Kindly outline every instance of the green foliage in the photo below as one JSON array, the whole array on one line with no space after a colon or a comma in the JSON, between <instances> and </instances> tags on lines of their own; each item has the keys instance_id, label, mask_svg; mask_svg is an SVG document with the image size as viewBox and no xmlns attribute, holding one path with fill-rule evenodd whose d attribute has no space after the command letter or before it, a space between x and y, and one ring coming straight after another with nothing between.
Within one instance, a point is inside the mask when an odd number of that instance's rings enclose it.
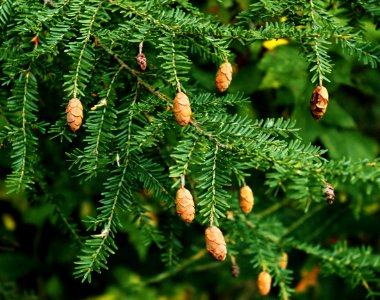
<instances>
[{"instance_id":1,"label":"green foliage","mask_svg":"<svg viewBox=\"0 0 380 300\"><path fill-rule=\"evenodd\" d=\"M206 8L197 7L195 1L60 0L52 1L4 1L0 2L1 59L0 122L1 165L3 169L0 182L4 244L12 253L0 254L0 297L21 297L13 287L16 281L23 290L23 279L33 278L32 271L47 276L37 265L45 265L52 270L45 292L53 298L72 298L74 294L63 286L78 285L85 281L98 288L94 293L136 298L175 297L186 291L196 299L215 287L215 295L236 296L236 288L251 286L263 269L273 277L273 293L281 299L304 299L297 282L302 269L309 264L320 265L322 274L346 279L345 295L376 297L379 293L379 249L374 224L379 213L380 170L378 130L379 110L379 74L375 68L380 60L379 35L375 28L379 25L380 9L377 1L219 1L207 1ZM227 263L212 262L204 247L204 229L212 225L221 227L228 249L227 261L241 266L241 279L231 280ZM195 201L196 217L193 224L184 224L175 212L175 192L181 185L190 190ZM326 85L330 94L330 103L323 121L315 122L308 111L309 99L316 85ZM183 128L173 118L173 99L179 90L188 94L193 113L189 124ZM234 64L233 83L227 93L215 93L214 76L219 64L227 60ZM66 122L65 108L71 98L79 98L84 108L83 126L76 132L71 132ZM255 205L252 213L245 215L238 208L239 188L249 184L255 193ZM30 230L36 230L33 254L23 250L19 243ZM336 188L336 202L329 207L326 203L328 182ZM277 264L283 251L289 252L290 266L284 270ZM138 52L146 55L148 66L143 72L135 62ZM26 266L24 271L13 270L16 262ZM257 289L249 288L248 297L256 297ZM66 245L68 237L77 243L75 247ZM204 12L218 8L219 16ZM358 230L359 219L369 221ZM41 276L31 286L35 291ZM333 292L323 299L334 299ZM325 297L315 292L314 298Z\"/></svg>"},{"instance_id":2,"label":"green foliage","mask_svg":"<svg viewBox=\"0 0 380 300\"><path fill-rule=\"evenodd\" d=\"M369 290L369 296L379 296L379 293L372 291L369 287L370 282L376 283L377 281L375 274L379 267L379 261L377 257L372 254L372 249L364 247L358 248L349 248L345 242L337 243L330 251L321 249L318 247L312 247L298 241L294 241L289 243L292 246L314 256L323 262L323 267L326 271L326 274L336 274L346 279L353 288L359 284L365 284ZM350 273L350 277L346 275Z\"/></svg>"},{"instance_id":3,"label":"green foliage","mask_svg":"<svg viewBox=\"0 0 380 300\"><path fill-rule=\"evenodd\" d=\"M38 124L35 114L39 110L36 104L37 98L37 84L36 79L29 69L25 73L21 73L12 91L12 95L8 100L7 110L12 114L11 118L14 120L10 126L5 126L2 135L2 139L9 139L12 143L12 166L13 172L8 176L7 181L8 188L10 192L18 192L27 188L30 188L34 181L33 178L34 168L37 161L36 153L37 147L37 138L33 132L37 129L44 131L43 123Z\"/></svg>"}]
</instances>

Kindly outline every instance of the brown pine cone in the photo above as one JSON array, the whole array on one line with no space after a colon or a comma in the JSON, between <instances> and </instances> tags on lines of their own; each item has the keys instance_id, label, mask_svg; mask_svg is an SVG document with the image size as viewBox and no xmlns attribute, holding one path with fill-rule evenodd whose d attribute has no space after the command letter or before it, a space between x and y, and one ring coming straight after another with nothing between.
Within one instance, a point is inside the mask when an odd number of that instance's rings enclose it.
<instances>
[{"instance_id":1,"label":"brown pine cone","mask_svg":"<svg viewBox=\"0 0 380 300\"><path fill-rule=\"evenodd\" d=\"M227 90L231 82L232 78L232 67L230 63L228 62L224 62L226 63L221 64L217 72L215 80L216 86L218 91L223 92Z\"/></svg>"},{"instance_id":2,"label":"brown pine cone","mask_svg":"<svg viewBox=\"0 0 380 300\"><path fill-rule=\"evenodd\" d=\"M67 120L68 124L73 132L77 131L81 126L83 117L83 108L82 104L80 100L76 98L72 98L68 103L66 110L67 116Z\"/></svg>"},{"instance_id":3,"label":"brown pine cone","mask_svg":"<svg viewBox=\"0 0 380 300\"><path fill-rule=\"evenodd\" d=\"M190 121L192 113L190 105L189 99L186 94L182 92L178 92L174 100L174 104L173 108L174 114L176 120L179 125L183 126L187 125Z\"/></svg>"},{"instance_id":4,"label":"brown pine cone","mask_svg":"<svg viewBox=\"0 0 380 300\"><path fill-rule=\"evenodd\" d=\"M240 273L240 268L238 264L234 263L232 264L231 265L231 272L232 276L236 278L239 277Z\"/></svg>"},{"instance_id":5,"label":"brown pine cone","mask_svg":"<svg viewBox=\"0 0 380 300\"><path fill-rule=\"evenodd\" d=\"M288 254L285 252L283 252L281 256L279 262L278 260L278 264L282 269L286 269L288 262Z\"/></svg>"},{"instance_id":6,"label":"brown pine cone","mask_svg":"<svg viewBox=\"0 0 380 300\"><path fill-rule=\"evenodd\" d=\"M239 200L239 204L242 211L246 214L247 214L252 210L254 203L254 196L252 191L250 187L246 185L242 187L241 187L240 191Z\"/></svg>"},{"instance_id":7,"label":"brown pine cone","mask_svg":"<svg viewBox=\"0 0 380 300\"><path fill-rule=\"evenodd\" d=\"M139 53L136 57L137 64L138 64L141 69L142 70L144 71L146 69L147 65L147 61L146 57L144 53Z\"/></svg>"},{"instance_id":8,"label":"brown pine cone","mask_svg":"<svg viewBox=\"0 0 380 300\"><path fill-rule=\"evenodd\" d=\"M334 191L334 187L329 183L326 183L325 191L324 195L326 196L327 202L327 203L331 205L332 204L334 203L335 195Z\"/></svg>"},{"instance_id":9,"label":"brown pine cone","mask_svg":"<svg viewBox=\"0 0 380 300\"><path fill-rule=\"evenodd\" d=\"M211 253L214 258L221 261L225 260L227 252L226 244L224 238L223 234L218 227L212 226L206 229L205 233L207 250Z\"/></svg>"},{"instance_id":10,"label":"brown pine cone","mask_svg":"<svg viewBox=\"0 0 380 300\"><path fill-rule=\"evenodd\" d=\"M318 86L314 91L311 98L310 103L310 107L311 113L314 119L317 120L321 119L325 113L329 102L329 98L327 89L326 88L322 86Z\"/></svg>"},{"instance_id":11,"label":"brown pine cone","mask_svg":"<svg viewBox=\"0 0 380 300\"><path fill-rule=\"evenodd\" d=\"M183 187L177 190L176 197L176 210L179 216L186 222L192 222L195 216L195 210L193 198L190 192L190 191Z\"/></svg>"},{"instance_id":12,"label":"brown pine cone","mask_svg":"<svg viewBox=\"0 0 380 300\"><path fill-rule=\"evenodd\" d=\"M257 282L258 290L261 295L268 295L271 289L271 281L272 281L271 277L269 273L265 271L263 271L259 274Z\"/></svg>"}]
</instances>

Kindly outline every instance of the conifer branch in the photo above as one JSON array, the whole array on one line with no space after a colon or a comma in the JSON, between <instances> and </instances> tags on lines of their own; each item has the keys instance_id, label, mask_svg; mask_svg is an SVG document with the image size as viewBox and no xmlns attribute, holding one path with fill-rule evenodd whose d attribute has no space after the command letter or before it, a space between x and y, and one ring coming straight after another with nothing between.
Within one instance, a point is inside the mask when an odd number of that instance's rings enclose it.
<instances>
[{"instance_id":1,"label":"conifer branch","mask_svg":"<svg viewBox=\"0 0 380 300\"><path fill-rule=\"evenodd\" d=\"M165 32L176 36L195 37L200 37L210 42L211 38L215 39L213 46L217 55L227 57L228 51L225 47L219 45L221 39L236 40L239 36L228 25L222 24L218 24L217 30L209 20L204 20L199 13L195 13L189 16L184 15L183 11L170 9L170 13L164 14L157 14L157 9L150 10L142 8L137 2L135 6L131 5L126 5L117 0L112 2L109 4L117 6L121 9L129 12L133 15L138 16L142 21L151 23L153 28L158 28L161 32ZM194 27L193 24L198 24L198 28Z\"/></svg>"},{"instance_id":2,"label":"conifer branch","mask_svg":"<svg viewBox=\"0 0 380 300\"><path fill-rule=\"evenodd\" d=\"M191 148L189 152L186 157L186 161L181 172L181 177L183 174L183 176L187 175L188 171L188 169L191 157L193 153L198 142L198 138L199 137L195 138Z\"/></svg>"},{"instance_id":3,"label":"conifer branch","mask_svg":"<svg viewBox=\"0 0 380 300\"><path fill-rule=\"evenodd\" d=\"M292 271L283 269L278 265L280 255L281 231L284 229L274 220L263 219L254 223L245 216L239 215L235 223L241 224L240 221L244 224L246 228L233 236L237 239L241 239L242 236L246 236L245 241L242 246L244 250L244 254L248 254L251 258L251 262L255 270L259 273L262 271L266 271L274 276L275 280L274 284L280 286L280 295L284 300L294 292L290 287ZM238 226L242 226L233 224L232 226ZM276 229L278 226L280 230Z\"/></svg>"},{"instance_id":4,"label":"conifer branch","mask_svg":"<svg viewBox=\"0 0 380 300\"><path fill-rule=\"evenodd\" d=\"M100 142L102 135L103 124L104 124L106 116L107 107L109 99L110 94L114 83L119 74L122 69L122 67L120 67L117 71L113 77L107 90L105 98L104 98L100 104L100 105L104 106L102 110L102 114L100 122L98 128L98 133L96 139L95 147L94 150L92 150L95 154L95 169L97 168L99 157L100 149L99 151L100 146Z\"/></svg>"},{"instance_id":5,"label":"conifer branch","mask_svg":"<svg viewBox=\"0 0 380 300\"><path fill-rule=\"evenodd\" d=\"M322 267L327 274L335 274L341 277L348 279L353 286L354 287L361 283L371 293L368 282L370 281L375 282L380 264L379 258L372 254L372 249L368 248L353 248L355 247L348 248L345 242L340 242L335 245L332 250L328 250L322 249L318 246L309 245L296 241L285 241L286 244L296 249L303 251L320 259L323 264Z\"/></svg>"},{"instance_id":6,"label":"conifer branch","mask_svg":"<svg viewBox=\"0 0 380 300\"><path fill-rule=\"evenodd\" d=\"M276 279L275 285L276 284L279 286L280 290L280 297L285 300L290 298L294 291L290 286L291 282L291 277L292 271L284 268L284 269L280 267L278 263L273 263L272 261L271 266L271 267L273 274ZM267 250L269 252L273 252L274 249L271 249L270 245L272 244L269 240L266 244ZM264 267L263 268L265 271Z\"/></svg>"},{"instance_id":7,"label":"conifer branch","mask_svg":"<svg viewBox=\"0 0 380 300\"><path fill-rule=\"evenodd\" d=\"M227 152L222 149L216 144L211 144L210 147L204 155L203 162L202 173L195 179L200 183L196 186L203 191L199 196L201 200L198 204L202 218L202 223L205 224L207 223L211 226L219 226L219 219L225 216L226 211L229 206L228 201L232 196L226 192L225 187L230 185L230 176L232 168L228 159L229 156Z\"/></svg>"},{"instance_id":8,"label":"conifer branch","mask_svg":"<svg viewBox=\"0 0 380 300\"><path fill-rule=\"evenodd\" d=\"M134 111L133 109L136 104L138 92L138 84L132 101L127 122L127 126L126 130L127 138L125 142L125 157L121 172L117 169L114 171L115 175L109 178L105 185L108 191L104 193L105 197L102 201L103 205L100 209L100 214L97 220L91 222L96 227L103 223L103 228L100 234L93 235L92 238L86 241L86 247L81 251L85 254L78 256L79 260L77 263L79 265L76 269L75 275L82 277L82 282L87 279L91 283L91 274L93 270L100 272L100 268L107 268L105 264L108 253L115 254L112 248L116 248L113 241L113 236L116 229L117 222L115 219L116 208L119 206L126 206L127 203L122 204L118 202L126 202L125 196L129 196L125 186L128 182L126 179L127 171L130 161L130 148L129 143L131 142L132 132L132 124ZM92 253L90 257L87 254Z\"/></svg>"},{"instance_id":9,"label":"conifer branch","mask_svg":"<svg viewBox=\"0 0 380 300\"><path fill-rule=\"evenodd\" d=\"M327 42L324 39L315 37L311 43L311 47L314 53L314 60L315 66L310 69L310 72L316 71L316 74L312 78L312 82L314 82L318 79L319 86L323 86L323 80L329 81L325 74L331 72L330 60L325 47L322 45ZM310 0L310 14L312 25L311 23L311 28L314 30L320 27L319 23L317 19L317 12L313 0ZM311 60L313 60L313 57L310 53L308 57Z\"/></svg>"},{"instance_id":10,"label":"conifer branch","mask_svg":"<svg viewBox=\"0 0 380 300\"><path fill-rule=\"evenodd\" d=\"M241 93L213 93L201 91L203 85L211 88L212 75L204 64L227 59L232 45L240 66L262 59L261 55L246 57L252 49L246 46L257 41L284 38L301 46L311 73L312 82L322 85L332 70L330 43L334 41L344 51L375 67L380 60L379 47L367 41L366 32L360 17L365 16L367 24L378 25L380 13L375 0L338 1L339 7L317 0L255 1L227 25L203 12L188 1L61 0L49 3L0 0L1 70L0 106L7 101L4 111L0 108L0 142L10 154L11 162L2 161L6 169L12 167L12 172L7 178L8 191L14 192L29 188L27 197L37 206L53 191L43 190L57 174L66 174L58 184L73 182L63 157L66 152L76 169L81 189L75 192L79 199L84 195L94 203L99 199L97 217L87 217L84 221L90 234L83 243L74 224L57 206L56 210L61 222L83 247L76 260L75 276L90 282L92 274L106 269L109 256L117 251L116 236L119 230L139 237L129 242L149 263L157 257L149 254L160 249L161 260L169 267L141 284L160 283L195 263L194 271L224 265L217 263L203 265L198 261L208 252L204 249L187 259L179 260L181 251L204 244L200 238L186 239L187 233L204 235L192 224L183 225L173 209L174 188L180 185L190 189L197 205L195 221L204 226L219 226L225 235L232 264L235 256L243 262L249 259L254 269L254 276L263 269L268 271L284 300L292 294L290 286L292 271L277 265L283 248L300 251L319 260L327 274L336 274L351 281L351 286L363 285L369 295L378 294L375 284L379 271L379 255L368 248L354 248L341 243L324 250L314 243L344 212L333 212L319 228L305 228L325 207L328 182L349 199L363 191L373 195L380 191L379 159L363 160L327 160L321 148L303 142L294 122L284 118L253 120L255 113L241 116L241 108L255 104ZM85 131L68 134L63 102L60 118L50 130L71 141L75 135L75 148L70 144L57 145L42 139L40 149L37 136L44 135L45 122L36 122L40 117L47 122L59 117L55 105L63 97L83 97L85 109L97 102L83 120ZM187 126L178 126L171 110L174 92L185 88L191 100L192 118ZM237 192L251 174L259 202L254 213L246 215L240 210ZM146 57L149 68L143 72L133 65L137 48ZM291 83L284 78L284 94L297 90L302 93L301 77ZM293 48L265 49L292 60ZM294 240L301 227L310 233L303 243ZM261 203L264 191L277 198L273 203ZM305 214L297 212L297 220L290 220L297 206L306 210ZM56 154L51 167L47 161L50 150ZM35 181L36 166L40 157L43 164ZM271 72L260 68L259 76ZM210 83L198 84L205 78L210 78ZM250 94L263 86L248 89ZM236 88L242 88L236 75ZM355 65L349 61L347 71ZM295 75L303 74L300 66ZM357 6L361 12L352 11Z\"/></svg>"},{"instance_id":11,"label":"conifer branch","mask_svg":"<svg viewBox=\"0 0 380 300\"><path fill-rule=\"evenodd\" d=\"M379 166L380 162L380 158L369 161L368 159L356 160L348 160L344 159L336 161L337 160L333 160L326 162L324 168L322 169L325 175L328 180L338 181L343 182L350 181L351 184L355 184L358 182L364 183L369 182L372 189L380 189L380 170Z\"/></svg>"},{"instance_id":12,"label":"conifer branch","mask_svg":"<svg viewBox=\"0 0 380 300\"><path fill-rule=\"evenodd\" d=\"M176 148L171 154L171 156L176 162L176 164L170 167L170 172L169 176L175 178L181 178L187 175L191 172L190 165L192 160L196 160L196 152L196 148L199 142L200 138L199 136L195 136L190 139L182 140ZM175 184L176 185L180 184L180 180L177 180Z\"/></svg>"},{"instance_id":13,"label":"conifer branch","mask_svg":"<svg viewBox=\"0 0 380 300\"><path fill-rule=\"evenodd\" d=\"M179 79L177 75L177 69L175 59L175 46L174 41L175 37L175 33L173 31L173 36L171 42L171 43L172 60L171 61L172 65L172 69L175 79L178 92L181 92L181 85Z\"/></svg>"},{"instance_id":14,"label":"conifer branch","mask_svg":"<svg viewBox=\"0 0 380 300\"><path fill-rule=\"evenodd\" d=\"M120 59L118 55L116 54L110 49L101 43L100 39L99 42L103 49L108 53L127 71L137 79L140 85L141 85L151 93L156 96L165 101L166 101L168 106L172 107L172 101L169 97L162 93L158 91L140 77L140 72L128 66L124 61Z\"/></svg>"},{"instance_id":15,"label":"conifer branch","mask_svg":"<svg viewBox=\"0 0 380 300\"><path fill-rule=\"evenodd\" d=\"M357 55L358 59L362 61L366 64L370 64L372 68L376 68L378 63L380 63L380 47L373 45L369 42L358 39L357 40L353 39L342 39L340 40L343 50L352 55Z\"/></svg>"},{"instance_id":16,"label":"conifer branch","mask_svg":"<svg viewBox=\"0 0 380 300\"><path fill-rule=\"evenodd\" d=\"M104 0L102 0L95 9L88 25L87 32L82 42L83 43L82 48L77 59L77 65L76 65L74 77L73 82L73 88L72 95L73 93L73 98L77 98L78 88L78 84L80 73L81 65L85 54L85 50L90 39L92 33L92 29L95 21L96 16L98 13L103 4ZM79 91L80 92L78 93L83 95L83 92Z\"/></svg>"},{"instance_id":17,"label":"conifer branch","mask_svg":"<svg viewBox=\"0 0 380 300\"><path fill-rule=\"evenodd\" d=\"M39 15L40 19L39 24L36 26L40 29L34 33L37 38L41 35L44 35L44 25L49 24L49 34L39 43L39 47L35 47L34 51L31 54L32 57L39 58L41 55L49 53L55 53L56 55L58 43L62 41L67 34L71 31L74 24L70 17L75 16L76 19L79 15L83 5L86 0L81 0L77 5L73 4L71 0L67 0L58 7L47 17L44 15ZM65 8L69 5L71 1L71 5L68 9L68 12L65 12ZM35 30L31 29L32 33Z\"/></svg>"},{"instance_id":18,"label":"conifer branch","mask_svg":"<svg viewBox=\"0 0 380 300\"><path fill-rule=\"evenodd\" d=\"M164 179L162 175L164 173L160 165L154 163L150 160L144 159L146 160L140 159L142 160L134 161L135 167L139 172L140 179L148 190L153 190L157 198L163 199L165 198L169 198L173 200L166 188L162 183Z\"/></svg>"},{"instance_id":19,"label":"conifer branch","mask_svg":"<svg viewBox=\"0 0 380 300\"><path fill-rule=\"evenodd\" d=\"M211 203L209 221L209 226L212 227L214 222L214 213L217 199L216 198L216 188L215 184L216 178L216 164L219 147L220 146L216 145L213 159L212 172L211 191L212 194L211 199Z\"/></svg>"},{"instance_id":20,"label":"conifer branch","mask_svg":"<svg viewBox=\"0 0 380 300\"><path fill-rule=\"evenodd\" d=\"M82 247L84 246L84 244L81 237L78 234L77 229L73 224L72 220L69 220L62 211L60 207L55 203L54 206L56 212L61 219L65 226L69 232L74 238L77 243Z\"/></svg>"},{"instance_id":21,"label":"conifer branch","mask_svg":"<svg viewBox=\"0 0 380 300\"><path fill-rule=\"evenodd\" d=\"M177 243L173 242L174 238L174 236L172 232L171 231L169 238L170 243L171 245L169 246L167 258L167 264L170 268L171 267L173 266L175 261L176 261L174 257L175 257L176 253L174 250L175 244Z\"/></svg>"},{"instance_id":22,"label":"conifer branch","mask_svg":"<svg viewBox=\"0 0 380 300\"><path fill-rule=\"evenodd\" d=\"M13 10L12 5L13 5L12 0L3 0L0 6L0 23L2 26L6 25L9 20L11 15L13 14Z\"/></svg>"},{"instance_id":23,"label":"conifer branch","mask_svg":"<svg viewBox=\"0 0 380 300\"><path fill-rule=\"evenodd\" d=\"M323 80L329 81L325 75L323 75L327 72L329 73L331 72L331 68L323 68L324 63L324 59L328 58L327 52L325 50L322 45L324 41L320 39L317 38L316 37L312 43L312 49L314 50L316 59L316 64L312 69L311 67L310 72L314 71L315 69L317 75L312 78L312 82L316 82L316 76L319 76L318 77L318 82L319 86L323 86Z\"/></svg>"},{"instance_id":24,"label":"conifer branch","mask_svg":"<svg viewBox=\"0 0 380 300\"><path fill-rule=\"evenodd\" d=\"M220 147L224 149L231 150L231 146L224 144L218 141L217 136L206 132L205 131L198 122L197 122L193 120L191 123L192 126L197 130L200 135L204 136L211 141L218 147Z\"/></svg>"},{"instance_id":25,"label":"conifer branch","mask_svg":"<svg viewBox=\"0 0 380 300\"><path fill-rule=\"evenodd\" d=\"M110 144L113 140L114 136L112 132L114 123L116 122L116 114L113 102L110 98L110 95L113 89L113 86L123 67L120 66L113 76L106 90L103 90L98 93L101 98L98 104L92 107L85 125L88 134L83 141L87 142L87 146L82 150L76 149L72 154L68 153L68 155L73 161L73 165L78 164L79 166L80 176L85 175L87 180L97 175L98 171L105 167L110 149ZM108 73L104 80L108 81Z\"/></svg>"},{"instance_id":26,"label":"conifer branch","mask_svg":"<svg viewBox=\"0 0 380 300\"><path fill-rule=\"evenodd\" d=\"M170 268L180 265L180 259L179 255L183 248L180 237L183 235L183 228L179 222L183 222L177 218L169 220L167 226L164 226L165 238L163 248L165 252L161 254L161 259L169 269Z\"/></svg>"},{"instance_id":27,"label":"conifer branch","mask_svg":"<svg viewBox=\"0 0 380 300\"><path fill-rule=\"evenodd\" d=\"M30 65L27 71L26 69L25 76L25 80L23 97L22 110L22 125L21 129L23 145L23 149L22 152L20 173L17 187L17 191L21 191L21 185L23 181L25 173L25 168L27 156L27 140L26 125L27 121L26 118L26 113L28 89L30 73Z\"/></svg>"},{"instance_id":28,"label":"conifer branch","mask_svg":"<svg viewBox=\"0 0 380 300\"><path fill-rule=\"evenodd\" d=\"M13 150L12 158L13 158L12 168L13 168L12 174L8 175L7 182L10 192L19 192L26 188L30 188L34 180L32 176L34 172L34 165L37 161L35 152L37 145L37 139L33 134L31 128L34 125L42 131L44 130L42 124L36 125L37 118L35 114L39 110L36 104L37 100L37 84L36 79L31 72L32 64L31 62L26 70L21 71L20 78L16 81L15 86L12 91L12 96L8 100L8 107L9 111L14 112L20 116L14 122L11 120L12 125L5 128L8 131L7 136L11 139Z\"/></svg>"}]
</instances>

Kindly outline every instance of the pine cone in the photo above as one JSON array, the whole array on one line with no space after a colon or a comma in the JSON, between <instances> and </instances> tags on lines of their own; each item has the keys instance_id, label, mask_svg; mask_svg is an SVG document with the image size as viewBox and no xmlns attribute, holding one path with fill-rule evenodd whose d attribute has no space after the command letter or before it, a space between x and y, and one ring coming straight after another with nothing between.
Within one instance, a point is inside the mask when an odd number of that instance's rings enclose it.
<instances>
[{"instance_id":1,"label":"pine cone","mask_svg":"<svg viewBox=\"0 0 380 300\"><path fill-rule=\"evenodd\" d=\"M178 214L185 222L189 222L189 223L193 221L195 215L195 211L193 198L190 192L190 191L185 188L182 187L177 190L176 197L176 210Z\"/></svg>"},{"instance_id":2,"label":"pine cone","mask_svg":"<svg viewBox=\"0 0 380 300\"><path fill-rule=\"evenodd\" d=\"M334 189L334 188L330 183L326 183L325 191L324 195L325 195L327 199L327 203L331 205L332 204L334 203L335 196Z\"/></svg>"},{"instance_id":3,"label":"pine cone","mask_svg":"<svg viewBox=\"0 0 380 300\"><path fill-rule=\"evenodd\" d=\"M259 274L257 282L258 290L261 295L268 295L271 289L271 281L272 281L271 277L269 273L265 271L263 271Z\"/></svg>"},{"instance_id":4,"label":"pine cone","mask_svg":"<svg viewBox=\"0 0 380 300\"><path fill-rule=\"evenodd\" d=\"M207 250L211 253L214 258L221 261L225 260L227 252L226 244L222 233L218 227L212 226L206 229L205 233Z\"/></svg>"},{"instance_id":5,"label":"pine cone","mask_svg":"<svg viewBox=\"0 0 380 300\"><path fill-rule=\"evenodd\" d=\"M179 125L183 126L187 125L190 121L190 120L192 113L190 105L189 99L186 94L182 92L178 92L174 100L174 105L173 109L175 118L176 120Z\"/></svg>"},{"instance_id":6,"label":"pine cone","mask_svg":"<svg viewBox=\"0 0 380 300\"><path fill-rule=\"evenodd\" d=\"M81 126L83 117L83 108L82 104L80 100L76 98L72 98L68 103L66 110L67 116L67 120L68 124L73 132L77 131Z\"/></svg>"},{"instance_id":7,"label":"pine cone","mask_svg":"<svg viewBox=\"0 0 380 300\"><path fill-rule=\"evenodd\" d=\"M239 277L240 273L240 268L238 264L234 263L232 264L231 265L231 272L232 276L236 278Z\"/></svg>"},{"instance_id":8,"label":"pine cone","mask_svg":"<svg viewBox=\"0 0 380 300\"><path fill-rule=\"evenodd\" d=\"M282 269L286 269L288 262L288 254L285 252L283 252L281 257L280 258L279 262L278 260L278 264Z\"/></svg>"},{"instance_id":9,"label":"pine cone","mask_svg":"<svg viewBox=\"0 0 380 300\"><path fill-rule=\"evenodd\" d=\"M141 69L142 70L144 71L146 69L147 65L147 61L146 57L144 53L139 53L136 57L137 64L138 64Z\"/></svg>"},{"instance_id":10,"label":"pine cone","mask_svg":"<svg viewBox=\"0 0 380 300\"><path fill-rule=\"evenodd\" d=\"M310 103L310 107L311 113L314 119L317 120L321 119L325 113L328 105L329 99L328 92L326 88L322 86L318 86L314 91L311 98Z\"/></svg>"},{"instance_id":11,"label":"pine cone","mask_svg":"<svg viewBox=\"0 0 380 300\"><path fill-rule=\"evenodd\" d=\"M228 62L224 62L226 63L221 64L217 72L215 80L216 86L218 91L223 92L227 90L231 82L232 78L232 67L230 63Z\"/></svg>"},{"instance_id":12,"label":"pine cone","mask_svg":"<svg viewBox=\"0 0 380 300\"><path fill-rule=\"evenodd\" d=\"M240 191L239 200L239 204L242 211L246 214L247 214L252 210L254 203L254 196L252 191L250 187L246 185L242 187L241 187Z\"/></svg>"}]
</instances>

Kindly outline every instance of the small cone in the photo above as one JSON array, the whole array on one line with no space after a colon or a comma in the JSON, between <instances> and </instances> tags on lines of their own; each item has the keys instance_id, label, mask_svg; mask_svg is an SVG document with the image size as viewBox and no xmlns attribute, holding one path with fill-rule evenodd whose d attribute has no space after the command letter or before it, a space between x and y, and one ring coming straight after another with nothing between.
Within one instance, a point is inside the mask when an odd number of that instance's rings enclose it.
<instances>
[{"instance_id":1,"label":"small cone","mask_svg":"<svg viewBox=\"0 0 380 300\"><path fill-rule=\"evenodd\" d=\"M82 123L83 115L83 108L82 104L80 100L76 98L72 98L69 102L66 109L67 116L67 120L68 124L73 132L77 131L80 127Z\"/></svg>"},{"instance_id":2,"label":"small cone","mask_svg":"<svg viewBox=\"0 0 380 300\"><path fill-rule=\"evenodd\" d=\"M311 98L310 103L310 107L311 113L314 119L317 120L321 119L325 113L329 102L329 98L327 89L326 88L322 86L318 86L314 91Z\"/></svg>"},{"instance_id":3,"label":"small cone","mask_svg":"<svg viewBox=\"0 0 380 300\"><path fill-rule=\"evenodd\" d=\"M190 121L192 113L190 105L189 99L186 94L182 92L178 92L174 100L174 104L173 108L174 114L176 120L179 125L183 126L187 125Z\"/></svg>"},{"instance_id":4,"label":"small cone","mask_svg":"<svg viewBox=\"0 0 380 300\"><path fill-rule=\"evenodd\" d=\"M226 244L222 233L218 227L212 226L206 229L205 233L207 250L211 253L214 258L221 261L225 260L227 252Z\"/></svg>"},{"instance_id":5,"label":"small cone","mask_svg":"<svg viewBox=\"0 0 380 300\"><path fill-rule=\"evenodd\" d=\"M146 57L144 53L139 53L136 57L137 64L139 65L140 69L144 71L146 69L147 65L147 61Z\"/></svg>"},{"instance_id":6,"label":"small cone","mask_svg":"<svg viewBox=\"0 0 380 300\"><path fill-rule=\"evenodd\" d=\"M226 63L221 64L217 72L215 80L216 86L218 91L223 92L227 90L231 82L232 78L232 72L233 72L231 64L228 62L224 62Z\"/></svg>"},{"instance_id":7,"label":"small cone","mask_svg":"<svg viewBox=\"0 0 380 300\"><path fill-rule=\"evenodd\" d=\"M272 281L271 277L269 273L265 271L262 271L259 275L257 280L258 290L261 295L265 295L269 294L271 287L271 281Z\"/></svg>"},{"instance_id":8,"label":"small cone","mask_svg":"<svg viewBox=\"0 0 380 300\"><path fill-rule=\"evenodd\" d=\"M254 196L252 191L250 187L246 185L242 187L241 187L240 191L239 200L239 204L242 211L246 214L247 214L252 210L254 203Z\"/></svg>"},{"instance_id":9,"label":"small cone","mask_svg":"<svg viewBox=\"0 0 380 300\"><path fill-rule=\"evenodd\" d=\"M195 207L192 195L191 195L190 191L183 187L177 190L176 197L176 210L179 216L186 222L192 222L195 216Z\"/></svg>"},{"instance_id":10,"label":"small cone","mask_svg":"<svg viewBox=\"0 0 380 300\"><path fill-rule=\"evenodd\" d=\"M231 265L231 272L232 276L236 278L239 277L240 273L240 268L238 264L234 263L232 264Z\"/></svg>"},{"instance_id":11,"label":"small cone","mask_svg":"<svg viewBox=\"0 0 380 300\"><path fill-rule=\"evenodd\" d=\"M326 183L325 191L324 195L326 196L327 202L330 205L334 203L335 195L334 191L334 187L329 183Z\"/></svg>"},{"instance_id":12,"label":"small cone","mask_svg":"<svg viewBox=\"0 0 380 300\"><path fill-rule=\"evenodd\" d=\"M286 269L288 262L288 254L285 252L283 252L283 253L279 261L278 260L278 264L282 269Z\"/></svg>"}]
</instances>

